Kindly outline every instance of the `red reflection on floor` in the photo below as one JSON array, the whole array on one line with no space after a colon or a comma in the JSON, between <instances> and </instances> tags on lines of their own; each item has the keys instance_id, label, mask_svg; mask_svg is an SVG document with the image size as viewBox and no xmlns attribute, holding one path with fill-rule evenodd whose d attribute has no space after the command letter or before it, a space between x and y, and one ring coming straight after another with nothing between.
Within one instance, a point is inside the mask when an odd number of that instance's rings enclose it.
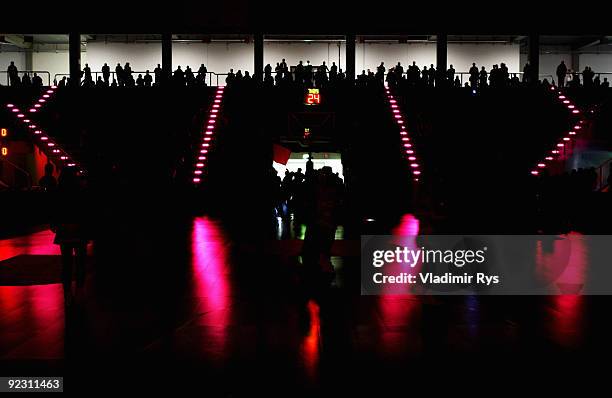
<instances>
[{"instance_id":1,"label":"red reflection on floor","mask_svg":"<svg viewBox=\"0 0 612 398\"><path fill-rule=\"evenodd\" d=\"M45 230L27 235L14 238L0 240L0 262L19 255L27 254L34 255L60 255L59 245L53 245L54 233L49 230Z\"/></svg>"},{"instance_id":2,"label":"red reflection on floor","mask_svg":"<svg viewBox=\"0 0 612 398\"><path fill-rule=\"evenodd\" d=\"M52 284L50 285L20 286L0 286L0 329L2 333L0 341L0 357L5 358L62 358L64 354L64 311L63 290L61 284Z\"/></svg>"},{"instance_id":3,"label":"red reflection on floor","mask_svg":"<svg viewBox=\"0 0 612 398\"><path fill-rule=\"evenodd\" d=\"M311 381L315 380L317 376L317 372L320 356L320 310L319 305L312 299L307 302L307 308L310 324L307 334L303 339L301 349L304 360L304 364L307 374Z\"/></svg>"}]
</instances>

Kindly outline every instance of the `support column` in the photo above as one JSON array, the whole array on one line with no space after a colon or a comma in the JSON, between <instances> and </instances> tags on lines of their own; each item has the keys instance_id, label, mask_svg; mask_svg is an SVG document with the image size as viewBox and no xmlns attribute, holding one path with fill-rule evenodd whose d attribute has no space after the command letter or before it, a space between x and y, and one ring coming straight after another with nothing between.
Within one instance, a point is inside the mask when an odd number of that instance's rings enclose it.
<instances>
[{"instance_id":1,"label":"support column","mask_svg":"<svg viewBox=\"0 0 612 398\"><path fill-rule=\"evenodd\" d=\"M528 41L528 58L532 75L530 80L535 83L539 78L539 65L540 55L539 34L529 34Z\"/></svg>"},{"instance_id":2,"label":"support column","mask_svg":"<svg viewBox=\"0 0 612 398\"><path fill-rule=\"evenodd\" d=\"M436 67L437 71L441 73L443 77L448 68L447 61L448 43L447 34L437 34L436 45L436 62L437 60Z\"/></svg>"},{"instance_id":3,"label":"support column","mask_svg":"<svg viewBox=\"0 0 612 398\"><path fill-rule=\"evenodd\" d=\"M264 35L260 33L254 34L254 73L253 77L259 82L263 81L264 67Z\"/></svg>"},{"instance_id":4,"label":"support column","mask_svg":"<svg viewBox=\"0 0 612 398\"><path fill-rule=\"evenodd\" d=\"M162 59L162 84L167 84L170 80L172 73L172 33L162 33L162 54L161 52Z\"/></svg>"},{"instance_id":5,"label":"support column","mask_svg":"<svg viewBox=\"0 0 612 398\"><path fill-rule=\"evenodd\" d=\"M354 81L356 76L355 72L356 60L356 38L355 34L346 34L346 46L345 51L346 49L345 60L346 66L345 70L346 80Z\"/></svg>"},{"instance_id":6,"label":"support column","mask_svg":"<svg viewBox=\"0 0 612 398\"><path fill-rule=\"evenodd\" d=\"M80 33L69 33L69 62L70 84L71 87L80 87L81 71L81 44Z\"/></svg>"}]
</instances>

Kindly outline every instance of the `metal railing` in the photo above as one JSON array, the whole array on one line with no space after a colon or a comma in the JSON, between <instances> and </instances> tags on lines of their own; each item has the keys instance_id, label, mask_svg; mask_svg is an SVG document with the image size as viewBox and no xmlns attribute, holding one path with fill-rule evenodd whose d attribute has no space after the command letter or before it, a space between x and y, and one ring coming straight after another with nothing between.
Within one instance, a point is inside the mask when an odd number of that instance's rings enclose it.
<instances>
[{"instance_id":1,"label":"metal railing","mask_svg":"<svg viewBox=\"0 0 612 398\"><path fill-rule=\"evenodd\" d=\"M35 72L41 79L44 75L43 82L43 86L51 86L51 75L49 71L23 70L25 71L18 71L18 75L20 82L26 72L31 80ZM0 71L0 73L3 77L0 81L4 81L0 84L10 85L10 81L8 71Z\"/></svg>"},{"instance_id":2,"label":"metal railing","mask_svg":"<svg viewBox=\"0 0 612 398\"><path fill-rule=\"evenodd\" d=\"M612 165L612 159L609 159L596 168L597 176L597 182L596 191L600 191L604 189L610 185L609 183L610 173Z\"/></svg>"},{"instance_id":3,"label":"metal railing","mask_svg":"<svg viewBox=\"0 0 612 398\"><path fill-rule=\"evenodd\" d=\"M581 84L585 83L584 82L583 72L566 72L564 84L566 86L568 86L573 79L573 75L577 77ZM603 84L603 78L608 78L608 82L612 85L612 72L593 72L594 76L593 80L595 77L599 77L601 83L602 81Z\"/></svg>"},{"instance_id":4,"label":"metal railing","mask_svg":"<svg viewBox=\"0 0 612 398\"><path fill-rule=\"evenodd\" d=\"M219 76L228 76L228 73L224 73L206 72L207 77L205 78L208 86L212 86L214 80L218 87L220 82ZM69 78L71 74L65 73L58 73L54 75L54 82L57 84L64 77ZM104 80L104 76L103 72L99 71L91 72L93 83L95 84L99 76L103 78L101 79ZM114 79L118 84L117 76L117 72L110 72L109 77L109 81L111 84ZM132 71L131 74L132 76L142 74L143 78L147 71ZM157 81L154 71L153 74L149 69L149 73L152 77L152 81L154 84L158 82ZM225 79L221 79L222 85L225 85ZM197 76L198 72L194 72L194 76ZM81 84L84 80L84 77L81 78Z\"/></svg>"},{"instance_id":5,"label":"metal railing","mask_svg":"<svg viewBox=\"0 0 612 398\"><path fill-rule=\"evenodd\" d=\"M32 188L33 183L31 174L27 171L5 158L0 158L0 177L3 177L4 183L10 187L8 188L16 189L14 188L20 189L24 188L28 190ZM9 165L11 167L12 173L6 171L4 168L5 165ZM25 181L25 187L19 184L20 181ZM20 180L17 176L17 175L21 175L22 177Z\"/></svg>"}]
</instances>

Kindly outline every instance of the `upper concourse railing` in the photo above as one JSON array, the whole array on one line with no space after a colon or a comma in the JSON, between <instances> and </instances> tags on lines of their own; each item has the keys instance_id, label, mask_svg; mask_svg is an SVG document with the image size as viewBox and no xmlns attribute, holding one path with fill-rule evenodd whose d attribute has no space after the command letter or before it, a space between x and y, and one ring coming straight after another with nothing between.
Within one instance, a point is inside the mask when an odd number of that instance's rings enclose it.
<instances>
[{"instance_id":1,"label":"upper concourse railing","mask_svg":"<svg viewBox=\"0 0 612 398\"><path fill-rule=\"evenodd\" d=\"M229 74L227 73L206 72L206 76L207 75L206 79L207 85L212 86L215 82L214 86L225 85L225 77ZM93 82L95 83L100 76L104 80L104 72L99 71L91 72ZM54 82L57 83L64 77L69 78L71 74L65 73L58 73L54 75ZM109 81L111 82L114 80L118 82L117 76L117 72L110 72L109 77ZM148 71L132 71L131 74L133 76L143 75L143 78ZM153 77L152 78L153 83L156 83L155 74L149 70L149 74ZM195 72L193 76L197 76L197 72ZM82 76L81 81L82 83L84 80Z\"/></svg>"},{"instance_id":2,"label":"upper concourse railing","mask_svg":"<svg viewBox=\"0 0 612 398\"><path fill-rule=\"evenodd\" d=\"M51 86L51 75L49 71L26 70L22 71L18 71L18 75L20 82L26 72L31 80L35 73L43 79L43 86ZM0 84L5 85L10 85L10 81L8 71L0 71Z\"/></svg>"}]
</instances>

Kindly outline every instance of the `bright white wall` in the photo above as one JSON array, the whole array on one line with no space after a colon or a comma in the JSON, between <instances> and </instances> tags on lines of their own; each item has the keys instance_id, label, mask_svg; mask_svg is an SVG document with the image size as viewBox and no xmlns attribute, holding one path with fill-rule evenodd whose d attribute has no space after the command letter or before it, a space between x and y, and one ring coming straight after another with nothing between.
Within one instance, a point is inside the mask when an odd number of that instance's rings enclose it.
<instances>
[{"instance_id":1,"label":"bright white wall","mask_svg":"<svg viewBox=\"0 0 612 398\"><path fill-rule=\"evenodd\" d=\"M69 73L69 56L68 52L34 52L32 55L32 66L34 70L45 71L50 71L50 76L51 84L53 84L53 80L56 74L65 74ZM42 76L44 84L47 84L46 78ZM58 81L62 78L58 76Z\"/></svg>"},{"instance_id":2,"label":"bright white wall","mask_svg":"<svg viewBox=\"0 0 612 398\"><path fill-rule=\"evenodd\" d=\"M558 53L540 54L540 75L552 75L552 79L557 83L556 69L563 60L569 71L572 67L572 57L570 53L564 53L560 52ZM551 77L546 77L550 81ZM543 76L541 76L541 79L546 78Z\"/></svg>"},{"instance_id":3,"label":"bright white wall","mask_svg":"<svg viewBox=\"0 0 612 398\"><path fill-rule=\"evenodd\" d=\"M329 43L323 42L297 43L264 42L264 65L271 64L273 71L277 62L281 62L284 57L288 66L296 66L301 59L305 66L308 59L311 64L316 66L321 65L324 60L329 67L334 61L341 69L345 70L345 56L346 52L344 43L339 43L333 42Z\"/></svg>"},{"instance_id":4,"label":"bright white wall","mask_svg":"<svg viewBox=\"0 0 612 398\"><path fill-rule=\"evenodd\" d=\"M173 69L179 66L184 70L186 66L190 66L194 73L198 70L201 64L204 63L209 72L226 73L231 69L245 71L249 71L252 75L254 68L254 45L251 43L229 43L216 42L214 43L173 43Z\"/></svg>"},{"instance_id":5,"label":"bright white wall","mask_svg":"<svg viewBox=\"0 0 612 398\"><path fill-rule=\"evenodd\" d=\"M597 54L581 54L579 57L580 71L582 71L585 66L590 66L595 73L600 72L612 72L612 54L606 54L601 53ZM608 76L608 81L612 80L610 76ZM603 76L601 80L603 81Z\"/></svg>"},{"instance_id":6,"label":"bright white wall","mask_svg":"<svg viewBox=\"0 0 612 398\"><path fill-rule=\"evenodd\" d=\"M25 52L0 52L0 70L5 72L10 64L11 61L14 61L16 66L20 71L25 69ZM0 76L0 84L7 85L7 78L6 73L1 73Z\"/></svg>"},{"instance_id":7,"label":"bright white wall","mask_svg":"<svg viewBox=\"0 0 612 398\"><path fill-rule=\"evenodd\" d=\"M448 65L452 64L457 72L467 72L474 62L479 68L484 66L487 71L491 71L493 64L498 64L505 63L510 73L519 72L523 70L520 64L520 45L516 44L494 44L488 43L478 44L468 43L464 44L454 43L449 43L448 48Z\"/></svg>"},{"instance_id":8,"label":"bright white wall","mask_svg":"<svg viewBox=\"0 0 612 398\"><path fill-rule=\"evenodd\" d=\"M356 48L356 74L359 75L364 70L370 69L374 74L381 61L384 62L386 69L388 70L400 61L405 70L414 60L421 70L423 66L429 67L432 63L436 65L436 43L357 43Z\"/></svg>"},{"instance_id":9,"label":"bright white wall","mask_svg":"<svg viewBox=\"0 0 612 398\"><path fill-rule=\"evenodd\" d=\"M421 69L425 66L436 65L436 43L358 43L356 50L356 66L358 75L363 70L371 69L374 73L377 67L383 60L387 69L397 64L398 60L405 68L414 61ZM523 70L520 66L520 46L513 44L492 44L488 43L478 44L466 44L448 43L448 65L452 64L456 71L468 71L473 62L490 70L494 64L506 63L510 72L517 72Z\"/></svg>"},{"instance_id":10,"label":"bright white wall","mask_svg":"<svg viewBox=\"0 0 612 398\"><path fill-rule=\"evenodd\" d=\"M153 71L158 63L161 63L161 43L113 43L93 42L87 44L85 56L82 56L81 64L83 68L87 62L92 71L100 71L106 61L113 72L117 63L121 63L122 67L126 62L129 62L134 72L148 70Z\"/></svg>"}]
</instances>

